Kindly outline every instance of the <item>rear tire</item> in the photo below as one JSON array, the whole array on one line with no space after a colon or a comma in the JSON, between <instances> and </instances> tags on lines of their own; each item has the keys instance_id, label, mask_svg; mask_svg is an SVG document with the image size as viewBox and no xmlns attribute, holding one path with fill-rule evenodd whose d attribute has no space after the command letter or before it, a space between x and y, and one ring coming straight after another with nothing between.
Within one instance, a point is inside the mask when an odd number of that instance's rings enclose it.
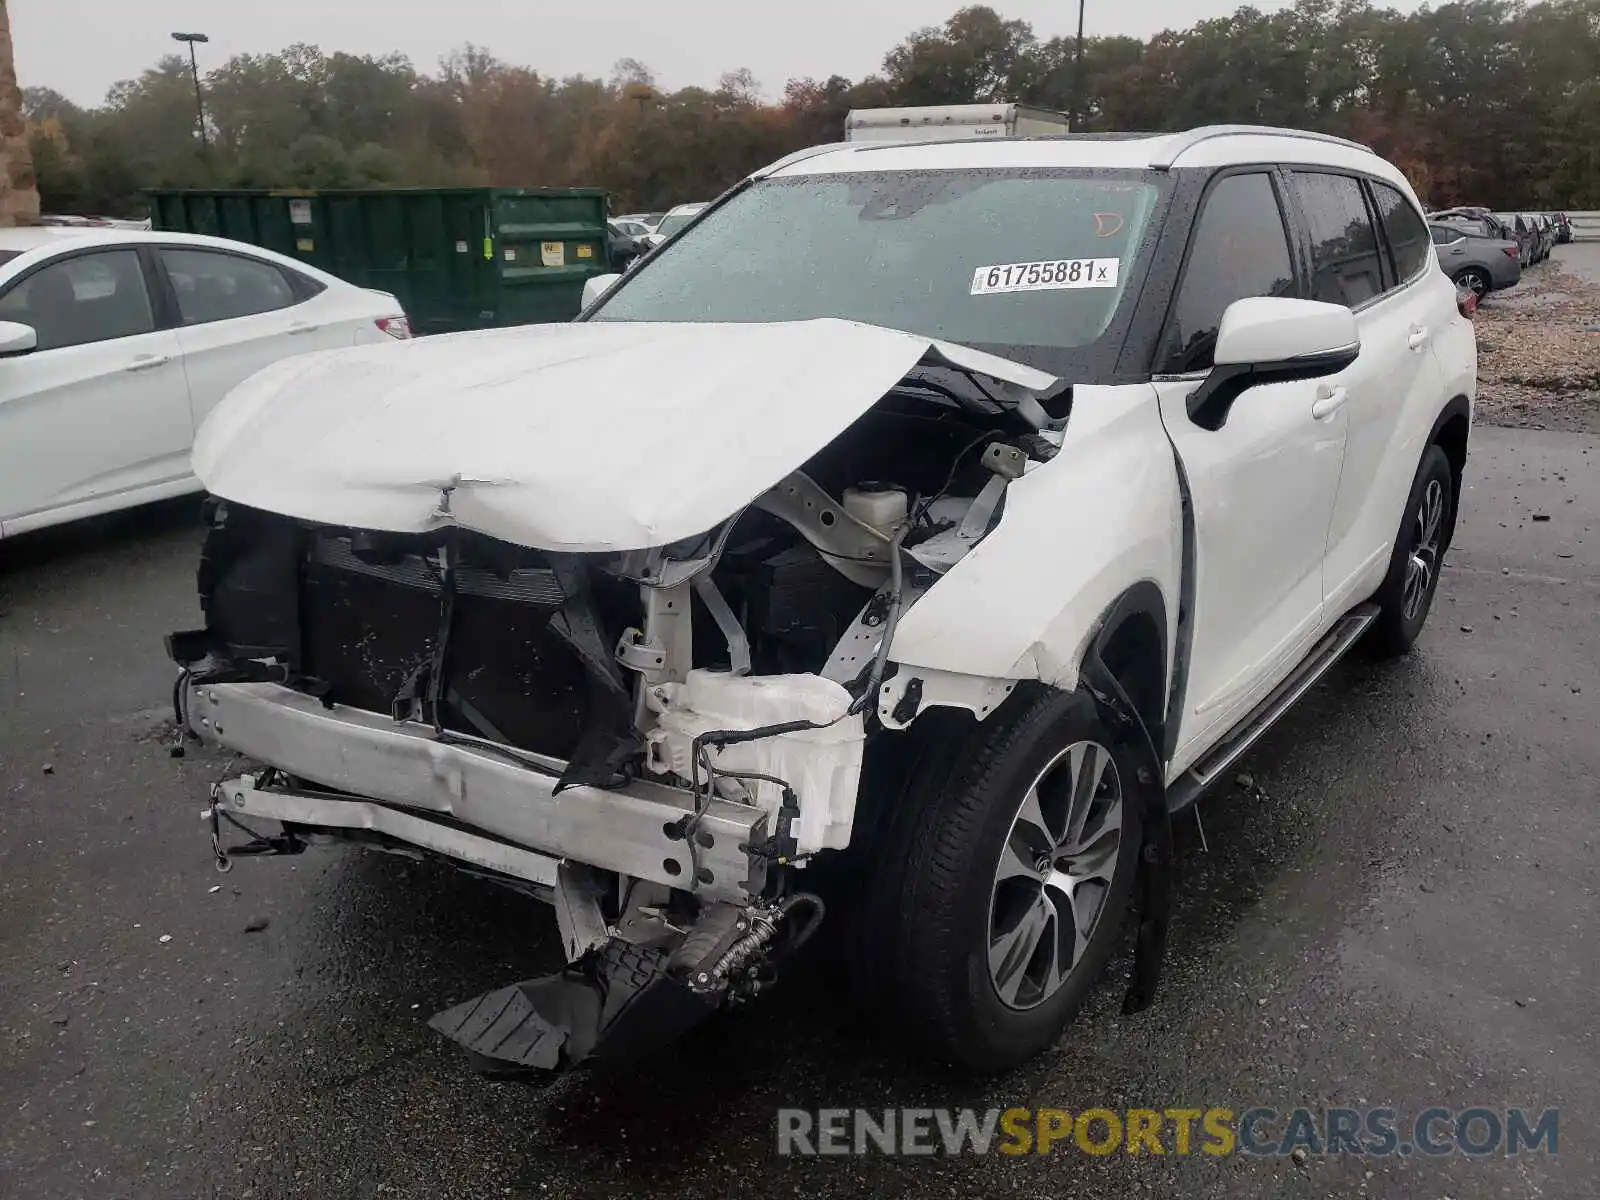
<instances>
[{"instance_id":1,"label":"rear tire","mask_svg":"<svg viewBox=\"0 0 1600 1200\"><path fill-rule=\"evenodd\" d=\"M1492 290L1492 281L1488 274L1483 269L1475 267L1468 267L1457 273L1454 281L1459 285L1468 288L1480 301Z\"/></svg>"},{"instance_id":2,"label":"rear tire","mask_svg":"<svg viewBox=\"0 0 1600 1200\"><path fill-rule=\"evenodd\" d=\"M1396 539L1387 576L1374 598L1381 608L1372 630L1373 644L1382 653L1395 657L1410 651L1425 624L1437 591L1440 570L1454 526L1454 477L1448 458L1437 444L1429 444L1419 466Z\"/></svg>"},{"instance_id":3,"label":"rear tire","mask_svg":"<svg viewBox=\"0 0 1600 1200\"><path fill-rule=\"evenodd\" d=\"M933 753L936 768L918 772L879 844L863 925L874 934L868 954L857 959L862 985L883 1000L903 1028L939 1059L985 1073L1015 1067L1054 1043L1085 1001L1116 945L1137 877L1146 786L1139 778L1138 748L1104 725L1089 695L1037 691L1017 697L973 732L957 755Z\"/></svg>"}]
</instances>

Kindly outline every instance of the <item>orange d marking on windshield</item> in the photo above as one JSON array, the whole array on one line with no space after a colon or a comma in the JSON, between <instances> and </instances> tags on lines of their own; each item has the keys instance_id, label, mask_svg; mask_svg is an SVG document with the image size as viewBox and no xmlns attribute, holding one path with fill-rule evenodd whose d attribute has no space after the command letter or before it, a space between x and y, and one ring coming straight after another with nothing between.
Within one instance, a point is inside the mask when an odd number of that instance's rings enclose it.
<instances>
[{"instance_id":1,"label":"orange d marking on windshield","mask_svg":"<svg viewBox=\"0 0 1600 1200\"><path fill-rule=\"evenodd\" d=\"M1093 214L1097 229L1096 234L1097 238L1110 238L1121 232L1125 224L1125 220L1120 214L1105 212L1097 212Z\"/></svg>"}]
</instances>

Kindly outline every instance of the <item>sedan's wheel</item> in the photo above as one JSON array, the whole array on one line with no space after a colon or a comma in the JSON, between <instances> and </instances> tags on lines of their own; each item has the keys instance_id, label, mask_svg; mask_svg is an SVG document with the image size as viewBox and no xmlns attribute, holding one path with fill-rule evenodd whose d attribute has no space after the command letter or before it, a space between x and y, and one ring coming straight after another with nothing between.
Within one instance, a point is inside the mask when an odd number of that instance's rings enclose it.
<instances>
[{"instance_id":1,"label":"sedan's wheel","mask_svg":"<svg viewBox=\"0 0 1600 1200\"><path fill-rule=\"evenodd\" d=\"M988 959L990 977L1001 1002L1014 1009L1031 1009L1054 995L1070 977L1073 967L1082 961L1105 904L1116 870L1121 840L1123 796L1117 769L1108 748L1087 740L1060 751L1024 795L996 866L991 904Z\"/></svg>"},{"instance_id":2,"label":"sedan's wheel","mask_svg":"<svg viewBox=\"0 0 1600 1200\"><path fill-rule=\"evenodd\" d=\"M1453 527L1454 484L1451 465L1439 446L1430 444L1419 467L1391 559L1390 570L1376 597L1381 609L1373 627L1375 642L1387 653L1401 655L1410 649L1424 626L1437 589L1443 556Z\"/></svg>"},{"instance_id":3,"label":"sedan's wheel","mask_svg":"<svg viewBox=\"0 0 1600 1200\"><path fill-rule=\"evenodd\" d=\"M1492 281L1486 272L1479 268L1467 268L1457 274L1454 280L1457 284L1467 288L1480 300L1492 290Z\"/></svg>"},{"instance_id":4,"label":"sedan's wheel","mask_svg":"<svg viewBox=\"0 0 1600 1200\"><path fill-rule=\"evenodd\" d=\"M961 740L940 737L931 741L872 856L873 887L861 927L871 933L858 958L859 982L890 1005L899 1026L939 1058L980 1070L1000 1070L1023 1062L1055 1041L1083 1003L1115 947L1138 873L1143 806L1160 783L1140 768L1139 750L1125 735L1106 727L1088 695L1038 691L1018 696Z\"/></svg>"}]
</instances>

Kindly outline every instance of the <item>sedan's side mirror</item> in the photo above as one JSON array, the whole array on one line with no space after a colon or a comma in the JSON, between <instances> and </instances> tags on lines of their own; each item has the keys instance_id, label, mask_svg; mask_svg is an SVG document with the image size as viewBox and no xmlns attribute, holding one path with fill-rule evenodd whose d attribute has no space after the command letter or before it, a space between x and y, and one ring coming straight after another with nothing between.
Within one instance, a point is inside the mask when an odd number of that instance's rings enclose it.
<instances>
[{"instance_id":1,"label":"sedan's side mirror","mask_svg":"<svg viewBox=\"0 0 1600 1200\"><path fill-rule=\"evenodd\" d=\"M586 309L601 298L623 278L621 274L613 273L591 277L585 282L582 293L581 302L582 309Z\"/></svg>"},{"instance_id":2,"label":"sedan's side mirror","mask_svg":"<svg viewBox=\"0 0 1600 1200\"><path fill-rule=\"evenodd\" d=\"M0 357L11 357L32 353L37 347L37 333L33 327L16 322L0 321Z\"/></svg>"},{"instance_id":3,"label":"sedan's side mirror","mask_svg":"<svg viewBox=\"0 0 1600 1200\"><path fill-rule=\"evenodd\" d=\"M1250 387L1319 378L1338 373L1355 362L1360 352L1359 334L1353 313L1342 305L1278 297L1260 297L1237 300L1226 309L1219 327L1212 372L1186 402L1190 418L1205 429L1218 429L1223 425L1234 402Z\"/></svg>"}]
</instances>

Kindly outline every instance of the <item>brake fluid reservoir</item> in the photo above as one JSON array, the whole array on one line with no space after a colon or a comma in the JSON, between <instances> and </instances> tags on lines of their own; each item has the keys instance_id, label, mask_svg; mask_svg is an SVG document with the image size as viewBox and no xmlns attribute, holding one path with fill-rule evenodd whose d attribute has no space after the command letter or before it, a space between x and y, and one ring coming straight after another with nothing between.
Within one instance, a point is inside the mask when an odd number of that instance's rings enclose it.
<instances>
[{"instance_id":1,"label":"brake fluid reservoir","mask_svg":"<svg viewBox=\"0 0 1600 1200\"><path fill-rule=\"evenodd\" d=\"M907 519L909 507L907 492L903 488L870 483L844 489L842 499L845 512L861 523L887 534Z\"/></svg>"}]
</instances>

